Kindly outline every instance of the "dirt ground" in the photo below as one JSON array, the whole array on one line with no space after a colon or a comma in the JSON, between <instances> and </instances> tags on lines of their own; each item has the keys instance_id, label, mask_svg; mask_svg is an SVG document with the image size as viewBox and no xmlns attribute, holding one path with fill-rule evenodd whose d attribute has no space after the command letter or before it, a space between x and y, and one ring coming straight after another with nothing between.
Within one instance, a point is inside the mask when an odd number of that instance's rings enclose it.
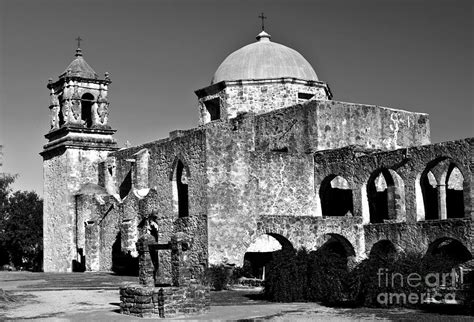
<instances>
[{"instance_id":1,"label":"dirt ground","mask_svg":"<svg viewBox=\"0 0 474 322\"><path fill-rule=\"evenodd\" d=\"M50 273L12 272L0 272L0 288L6 291L3 302L0 296L0 320L21 320L26 319L62 321L132 321L148 320L119 314L119 297L118 288L122 282L135 282L137 277L119 276L108 273L76 273L70 274ZM399 320L412 321L416 320L443 321L472 321L473 317L458 315L444 315L413 310L401 309L333 308L325 307L315 303L272 303L259 299L259 289L236 289L231 291L211 292L211 311L205 314L178 318L182 320L237 320L316 321L350 321Z\"/></svg>"}]
</instances>

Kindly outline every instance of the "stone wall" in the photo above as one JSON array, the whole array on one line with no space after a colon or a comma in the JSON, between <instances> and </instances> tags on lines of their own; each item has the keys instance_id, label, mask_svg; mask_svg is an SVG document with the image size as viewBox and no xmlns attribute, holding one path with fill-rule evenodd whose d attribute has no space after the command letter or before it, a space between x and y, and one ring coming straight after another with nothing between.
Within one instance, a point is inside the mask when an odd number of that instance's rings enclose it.
<instances>
[{"instance_id":1,"label":"stone wall","mask_svg":"<svg viewBox=\"0 0 474 322\"><path fill-rule=\"evenodd\" d=\"M83 222L89 220L90 237L99 243L97 247L92 239L89 243L87 234L78 236L81 243L90 245L85 253L99 259L99 267L87 266L92 270L111 270L114 266L114 253L121 252L121 256L137 257L135 244L139 236L153 231L159 243L167 243L171 235L180 232L189 242L190 249L187 256L193 270L190 274L197 277L207 264L207 232L205 176L204 166L205 162L203 147L203 132L198 129L189 131L174 131L170 138L115 152L109 155L107 161L102 166L106 171L101 177L100 183L107 195L103 197L93 193L90 197L78 196L78 218ZM189 217L179 217L175 205L174 187L177 159L184 163L188 188L189 208ZM95 240L95 230L99 230L100 238ZM109 173L107 164L116 166ZM94 250L99 250L98 254L90 254Z\"/></svg>"},{"instance_id":2,"label":"stone wall","mask_svg":"<svg viewBox=\"0 0 474 322\"><path fill-rule=\"evenodd\" d=\"M311 100L325 100L331 98L331 94L326 84L318 81L306 81L289 78L283 78L279 79L258 80L242 81L227 81L216 84L204 89L196 91L199 98L200 124L204 124L211 121L209 113L206 108L205 102L214 99L218 99L220 108L221 119L225 120L236 117L239 113L252 112L258 114L265 113Z\"/></svg>"},{"instance_id":3,"label":"stone wall","mask_svg":"<svg viewBox=\"0 0 474 322\"><path fill-rule=\"evenodd\" d=\"M204 313L210 309L210 293L208 287L197 285L192 285L181 287L166 287L160 288L150 287L146 287L136 284L131 284L120 287L120 301L121 299L120 309L121 313L131 315L142 317L165 318L181 317L192 314Z\"/></svg>"},{"instance_id":4,"label":"stone wall","mask_svg":"<svg viewBox=\"0 0 474 322\"><path fill-rule=\"evenodd\" d=\"M352 189L354 201L354 216L362 216L364 223L370 223L369 204L367 193L367 185L372 176L382 169L387 169L396 173L401 179L401 196L405 201L405 208L399 221L414 222L424 220L423 207L423 198L420 186L420 176L434 165L446 159L458 167L464 179L464 217L472 219L472 167L471 163L473 139L460 140L413 147L384 152L379 152L353 146L340 149L316 153L314 157L315 171L315 186L317 192L320 188L321 182L330 175L338 175L344 177L349 183ZM320 209L316 210L320 213Z\"/></svg>"},{"instance_id":5,"label":"stone wall","mask_svg":"<svg viewBox=\"0 0 474 322\"><path fill-rule=\"evenodd\" d=\"M371 105L367 105L332 101L311 101L302 105L298 105L264 114L255 117L256 139L256 150L265 150L286 149L291 152L305 153L322 150L339 148L350 145L356 145L367 148L389 150L405 147L430 144L430 132L428 116L426 114L410 112Z\"/></svg>"},{"instance_id":6,"label":"stone wall","mask_svg":"<svg viewBox=\"0 0 474 322\"><path fill-rule=\"evenodd\" d=\"M467 219L451 219L449 220L441 220L420 222L413 224L406 223L386 224L365 225L364 230L366 246L366 255L368 256L374 244L382 240L389 240L396 248L408 253L415 252L426 253L430 245L440 238L452 238L460 242L472 253L474 252L471 228L471 220Z\"/></svg>"},{"instance_id":7,"label":"stone wall","mask_svg":"<svg viewBox=\"0 0 474 322\"><path fill-rule=\"evenodd\" d=\"M44 183L43 230L44 264L43 268L45 272L65 272L72 271L74 260L79 260L76 242L76 204L75 195L85 183L98 183L98 161L105 159L109 151L84 150L72 148L52 157L45 155L43 166Z\"/></svg>"}]
</instances>

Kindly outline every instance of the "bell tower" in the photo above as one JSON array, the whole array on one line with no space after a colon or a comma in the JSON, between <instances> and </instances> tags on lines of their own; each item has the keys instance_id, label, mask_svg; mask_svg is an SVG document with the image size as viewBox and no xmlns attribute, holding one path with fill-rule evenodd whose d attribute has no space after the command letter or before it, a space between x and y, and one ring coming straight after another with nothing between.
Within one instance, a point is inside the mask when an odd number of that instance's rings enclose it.
<instances>
[{"instance_id":1,"label":"bell tower","mask_svg":"<svg viewBox=\"0 0 474 322\"><path fill-rule=\"evenodd\" d=\"M115 131L109 124L109 111L108 88L111 83L108 72L101 79L84 59L78 38L78 46L73 60L55 82L50 79L47 86L50 92L50 130L45 136L48 141L41 153L43 160L44 203L43 226L44 253L43 264L44 272L68 272L73 271L75 261L80 262L82 250L77 248L76 237L77 225L83 224L76 221L75 195L82 185L89 183L98 184L98 164L106 159L110 152L117 150L117 144L113 137Z\"/></svg>"}]
</instances>

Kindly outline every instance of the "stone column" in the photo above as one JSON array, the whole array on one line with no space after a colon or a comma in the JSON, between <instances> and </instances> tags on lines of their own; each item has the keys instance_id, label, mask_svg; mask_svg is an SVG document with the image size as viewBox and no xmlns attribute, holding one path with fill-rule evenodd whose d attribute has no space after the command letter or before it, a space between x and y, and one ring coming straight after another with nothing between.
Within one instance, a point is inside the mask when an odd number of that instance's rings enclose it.
<instances>
[{"instance_id":1,"label":"stone column","mask_svg":"<svg viewBox=\"0 0 474 322\"><path fill-rule=\"evenodd\" d=\"M100 267L100 246L99 242L100 236L100 226L94 221L85 221L85 245L86 267L86 271L99 271Z\"/></svg>"},{"instance_id":2,"label":"stone column","mask_svg":"<svg viewBox=\"0 0 474 322\"><path fill-rule=\"evenodd\" d=\"M370 223L370 214L367 193L366 186L365 184L359 185L354 182L354 189L352 190L353 196L353 212L354 217L362 217L362 224L366 224Z\"/></svg>"},{"instance_id":3,"label":"stone column","mask_svg":"<svg viewBox=\"0 0 474 322\"><path fill-rule=\"evenodd\" d=\"M437 185L438 197L438 219L442 220L447 219L447 215L446 198L446 185L442 184Z\"/></svg>"},{"instance_id":4,"label":"stone column","mask_svg":"<svg viewBox=\"0 0 474 322\"><path fill-rule=\"evenodd\" d=\"M149 244L154 242L154 237L148 234L139 239L137 243L136 242L136 247L138 252L139 264L139 283L146 287L154 287L155 283L154 278L154 266L150 255Z\"/></svg>"}]
</instances>

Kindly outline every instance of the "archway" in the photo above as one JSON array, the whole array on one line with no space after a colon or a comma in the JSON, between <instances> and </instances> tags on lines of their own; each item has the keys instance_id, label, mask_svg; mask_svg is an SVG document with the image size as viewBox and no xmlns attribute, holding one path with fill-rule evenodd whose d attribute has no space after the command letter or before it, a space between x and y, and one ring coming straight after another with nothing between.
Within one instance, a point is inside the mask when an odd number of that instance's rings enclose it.
<instances>
[{"instance_id":1,"label":"archway","mask_svg":"<svg viewBox=\"0 0 474 322\"><path fill-rule=\"evenodd\" d=\"M373 245L370 252L369 257L370 259L379 260L389 260L394 259L396 258L398 253L397 249L393 243L391 241L387 240L380 240Z\"/></svg>"},{"instance_id":2,"label":"archway","mask_svg":"<svg viewBox=\"0 0 474 322\"><path fill-rule=\"evenodd\" d=\"M244 277L256 278L263 280L265 279L265 267L272 259L274 254L280 251L293 250L293 246L289 240L279 234L267 233L257 237L249 247L248 247L244 256L243 271Z\"/></svg>"},{"instance_id":3,"label":"archway","mask_svg":"<svg viewBox=\"0 0 474 322\"><path fill-rule=\"evenodd\" d=\"M431 171L427 171L426 174L422 175L420 181L421 189L423 196L423 200L425 216L425 220L431 220L438 219L438 193L437 188L438 184L436 179Z\"/></svg>"},{"instance_id":4,"label":"archway","mask_svg":"<svg viewBox=\"0 0 474 322\"><path fill-rule=\"evenodd\" d=\"M463 218L464 216L464 178L460 170L452 163L449 168L447 173L446 184L446 202L447 218Z\"/></svg>"},{"instance_id":5,"label":"archway","mask_svg":"<svg viewBox=\"0 0 474 322\"><path fill-rule=\"evenodd\" d=\"M454 218L464 218L464 177L461 171L456 165L454 161L448 158L440 158L429 163L421 175L419 182L422 194L424 217L425 220L430 220Z\"/></svg>"},{"instance_id":6,"label":"archway","mask_svg":"<svg viewBox=\"0 0 474 322\"><path fill-rule=\"evenodd\" d=\"M352 191L347 180L341 176L331 175L323 179L319 191L319 195L321 200L322 216L343 216L353 213L353 198Z\"/></svg>"},{"instance_id":7,"label":"archway","mask_svg":"<svg viewBox=\"0 0 474 322\"><path fill-rule=\"evenodd\" d=\"M351 242L347 240L344 236L337 234L333 233L329 233L319 237L315 246L316 250L316 255L319 257L324 258L328 261L338 266L351 268L355 266L356 260L356 254Z\"/></svg>"},{"instance_id":8,"label":"archway","mask_svg":"<svg viewBox=\"0 0 474 322\"><path fill-rule=\"evenodd\" d=\"M188 169L182 160L177 158L173 164L173 171L171 174L172 189L173 201L173 207L174 211L178 216L180 218L189 216L189 194L188 196L189 171Z\"/></svg>"},{"instance_id":9,"label":"archway","mask_svg":"<svg viewBox=\"0 0 474 322\"><path fill-rule=\"evenodd\" d=\"M374 172L373 172L368 181L367 188L367 195L369 203L370 223L382 223L386 220L402 221L405 220L405 189L403 179L392 169L382 168Z\"/></svg>"},{"instance_id":10,"label":"archway","mask_svg":"<svg viewBox=\"0 0 474 322\"><path fill-rule=\"evenodd\" d=\"M85 93L81 98L81 118L82 120L88 128L92 126L92 106L94 102L94 97L93 95L89 93Z\"/></svg>"},{"instance_id":11,"label":"archway","mask_svg":"<svg viewBox=\"0 0 474 322\"><path fill-rule=\"evenodd\" d=\"M446 264L446 262L451 263L454 265L463 263L472 259L472 254L464 244L458 240L450 237L443 237L437 239L429 245L428 249L426 253L426 258L433 258L443 260Z\"/></svg>"}]
</instances>

